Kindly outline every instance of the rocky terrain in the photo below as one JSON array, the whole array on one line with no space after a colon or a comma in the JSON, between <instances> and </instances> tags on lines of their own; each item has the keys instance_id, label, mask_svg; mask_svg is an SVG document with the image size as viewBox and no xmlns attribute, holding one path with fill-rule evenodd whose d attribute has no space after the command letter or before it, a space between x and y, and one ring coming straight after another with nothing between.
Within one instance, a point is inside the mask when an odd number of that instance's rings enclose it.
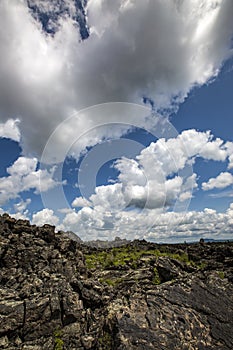
<instances>
[{"instance_id":1,"label":"rocky terrain","mask_svg":"<svg viewBox=\"0 0 233 350\"><path fill-rule=\"evenodd\" d=\"M71 239L61 232L55 233L54 227L47 225L39 228L26 221L13 219L4 213L0 218L0 349L47 350L104 349L109 350L113 349L190 350L209 349L224 350L233 349L233 242L165 245L152 244L145 241L135 241L120 247L113 247L104 249L92 247Z\"/></svg>"},{"instance_id":2,"label":"rocky terrain","mask_svg":"<svg viewBox=\"0 0 233 350\"><path fill-rule=\"evenodd\" d=\"M63 232L62 230L61 234L62 233L69 238L73 240L79 242L77 243L82 243L88 246L96 248L108 248L119 247L126 244L130 243L131 241L124 239L118 238L120 237L115 237L115 239L111 241L102 240L96 239L98 240L85 241L81 240L81 239L78 235L71 231L67 231Z\"/></svg>"}]
</instances>

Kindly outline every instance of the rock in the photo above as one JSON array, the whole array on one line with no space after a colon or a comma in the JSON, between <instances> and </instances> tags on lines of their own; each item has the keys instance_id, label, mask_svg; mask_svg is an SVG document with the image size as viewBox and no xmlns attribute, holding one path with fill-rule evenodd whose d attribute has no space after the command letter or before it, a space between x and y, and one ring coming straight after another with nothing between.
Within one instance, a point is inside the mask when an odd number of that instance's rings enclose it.
<instances>
[{"instance_id":1,"label":"rock","mask_svg":"<svg viewBox=\"0 0 233 350\"><path fill-rule=\"evenodd\" d=\"M116 240L116 247L98 248L85 245L81 241L62 232L56 233L54 226L46 225L39 228L24 220L16 220L5 214L0 217L0 349L43 350L51 349L76 350L146 349L187 350L205 349L210 350L227 350L233 348L232 328L233 324L233 243L219 243L160 245L138 240L119 247L120 240Z\"/></svg>"},{"instance_id":2,"label":"rock","mask_svg":"<svg viewBox=\"0 0 233 350\"><path fill-rule=\"evenodd\" d=\"M0 338L0 348L3 349L7 349L9 344L8 337L6 336L4 336Z\"/></svg>"},{"instance_id":3,"label":"rock","mask_svg":"<svg viewBox=\"0 0 233 350\"><path fill-rule=\"evenodd\" d=\"M84 349L88 350L89 349L93 349L94 344L96 341L95 337L88 335L84 335L83 337L82 335L81 341L84 348Z\"/></svg>"}]
</instances>

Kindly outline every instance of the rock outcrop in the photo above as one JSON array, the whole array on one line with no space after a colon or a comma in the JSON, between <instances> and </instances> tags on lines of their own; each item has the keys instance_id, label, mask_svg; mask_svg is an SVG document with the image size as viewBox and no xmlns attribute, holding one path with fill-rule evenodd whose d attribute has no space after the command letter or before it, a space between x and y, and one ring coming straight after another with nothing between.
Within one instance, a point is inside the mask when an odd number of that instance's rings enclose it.
<instances>
[{"instance_id":1,"label":"rock outcrop","mask_svg":"<svg viewBox=\"0 0 233 350\"><path fill-rule=\"evenodd\" d=\"M114 349L192 350L201 349L224 350L233 349L233 243L216 243L161 245L154 244L143 241L134 241L123 246L105 249L99 249L85 245L81 242L70 239L62 232L55 233L54 227L47 225L38 228L26 221L13 219L5 214L0 217L0 349L46 350L103 349L109 350Z\"/></svg>"}]
</instances>

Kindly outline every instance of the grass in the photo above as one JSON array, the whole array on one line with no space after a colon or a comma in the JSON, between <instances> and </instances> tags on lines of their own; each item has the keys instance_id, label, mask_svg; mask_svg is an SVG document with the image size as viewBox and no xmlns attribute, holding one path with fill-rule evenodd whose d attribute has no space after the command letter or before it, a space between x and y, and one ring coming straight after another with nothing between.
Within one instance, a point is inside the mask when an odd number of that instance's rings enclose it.
<instances>
[{"instance_id":1,"label":"grass","mask_svg":"<svg viewBox=\"0 0 233 350\"><path fill-rule=\"evenodd\" d=\"M125 246L123 247L119 247L111 249L90 254L85 254L86 266L90 269L105 269L113 267L122 266L128 265L130 268L135 269L138 267L139 260L144 257L152 258L167 257L174 259L189 265L195 264L191 261L190 261L186 253L177 254L168 252L162 252L158 249L144 250L140 250L133 247Z\"/></svg>"},{"instance_id":2,"label":"grass","mask_svg":"<svg viewBox=\"0 0 233 350\"><path fill-rule=\"evenodd\" d=\"M54 350L63 350L64 341L61 339L62 333L62 331L57 329L57 330L54 331L54 344L55 342Z\"/></svg>"},{"instance_id":3,"label":"grass","mask_svg":"<svg viewBox=\"0 0 233 350\"><path fill-rule=\"evenodd\" d=\"M152 281L155 286L161 284L161 280L158 271L156 267L157 259L161 257L166 257L170 259L174 259L188 266L193 267L198 270L202 270L206 267L206 263L201 260L195 262L189 258L188 254L182 251L176 252L166 251L166 247L162 246L161 249L157 247L153 249L148 249L127 245L126 246L111 248L110 249L98 250L93 253L85 254L85 259L87 268L93 271L98 270L100 273L109 269L110 270L115 267L122 267L126 266L126 270L132 269L133 270L137 270L138 268L148 266L153 268L153 276ZM99 275L99 282L111 286L115 288L124 281L124 273L119 278L119 274L115 276L111 271L111 275L103 276ZM137 281L137 277L135 274L135 284Z\"/></svg>"}]
</instances>

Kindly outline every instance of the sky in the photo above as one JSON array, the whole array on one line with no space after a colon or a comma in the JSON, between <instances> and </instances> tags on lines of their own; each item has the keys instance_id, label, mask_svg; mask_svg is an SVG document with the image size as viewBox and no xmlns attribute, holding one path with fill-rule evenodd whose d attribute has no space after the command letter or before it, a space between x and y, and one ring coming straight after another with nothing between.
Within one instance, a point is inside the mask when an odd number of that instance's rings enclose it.
<instances>
[{"instance_id":1,"label":"sky","mask_svg":"<svg viewBox=\"0 0 233 350\"><path fill-rule=\"evenodd\" d=\"M43 0L1 0L0 8L0 213L6 212L18 219L27 219L38 226L47 223L56 226L56 230L73 231L84 240L124 238L129 239L145 239L156 242L172 242L195 241L201 238L222 239L232 239L233 225L233 2L229 0L166 0L90 0L86 1L68 0L51 1Z\"/></svg>"}]
</instances>

